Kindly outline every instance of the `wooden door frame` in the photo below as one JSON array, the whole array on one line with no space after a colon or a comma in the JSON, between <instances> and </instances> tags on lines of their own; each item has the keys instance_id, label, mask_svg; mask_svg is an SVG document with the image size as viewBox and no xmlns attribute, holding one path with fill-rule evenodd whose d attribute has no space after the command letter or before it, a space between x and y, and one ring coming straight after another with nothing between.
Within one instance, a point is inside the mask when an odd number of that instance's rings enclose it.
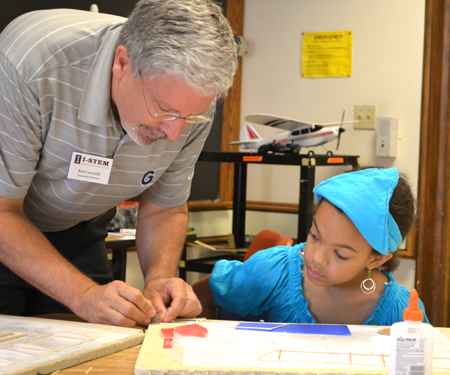
<instances>
[{"instance_id":1,"label":"wooden door frame","mask_svg":"<svg viewBox=\"0 0 450 375\"><path fill-rule=\"evenodd\" d=\"M223 110L222 140L221 147L221 151L239 151L239 146L230 146L229 142L233 141L239 138L240 120L241 92L242 57L239 57L239 65L235 77L233 85L229 91L227 96L224 101ZM233 185L234 165L231 163L222 163L220 173L220 185L219 200L223 203L232 203L233 199ZM236 34L242 36L243 32L244 4L245 0L227 0L226 5L226 16Z\"/></svg>"},{"instance_id":2,"label":"wooden door frame","mask_svg":"<svg viewBox=\"0 0 450 375\"><path fill-rule=\"evenodd\" d=\"M449 125L450 115L450 0L426 0L426 13L425 34L421 131L417 219L414 246L417 259L416 287L425 306L428 318L433 325L443 327L448 327L450 323L449 299L450 295L450 225L450 183L449 179L450 159L450 129Z\"/></svg>"}]
</instances>

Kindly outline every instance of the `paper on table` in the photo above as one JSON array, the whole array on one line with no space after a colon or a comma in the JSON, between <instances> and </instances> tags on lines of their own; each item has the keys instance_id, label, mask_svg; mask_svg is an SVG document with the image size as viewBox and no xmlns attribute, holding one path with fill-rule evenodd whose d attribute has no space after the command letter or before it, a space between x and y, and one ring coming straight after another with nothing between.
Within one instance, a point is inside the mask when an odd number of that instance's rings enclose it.
<instances>
[{"instance_id":1,"label":"paper on table","mask_svg":"<svg viewBox=\"0 0 450 375\"><path fill-rule=\"evenodd\" d=\"M374 343L372 337L380 335L378 332L379 326L348 326L351 336L341 336L318 334L297 334L282 332L247 330L237 330L229 326L215 326L212 322L200 323L208 329L209 334L208 338L199 338L185 337L173 341L172 357L184 365L239 367L262 367L291 368L300 366L304 368L327 368L358 369L387 370L389 365L389 348L387 345L384 352L374 351ZM434 369L450 370L450 341L436 329L434 360Z\"/></svg>"},{"instance_id":2,"label":"paper on table","mask_svg":"<svg viewBox=\"0 0 450 375\"><path fill-rule=\"evenodd\" d=\"M113 237L125 240L126 239L135 239L135 235L133 234L126 233L114 232L108 232L108 237Z\"/></svg>"}]
</instances>

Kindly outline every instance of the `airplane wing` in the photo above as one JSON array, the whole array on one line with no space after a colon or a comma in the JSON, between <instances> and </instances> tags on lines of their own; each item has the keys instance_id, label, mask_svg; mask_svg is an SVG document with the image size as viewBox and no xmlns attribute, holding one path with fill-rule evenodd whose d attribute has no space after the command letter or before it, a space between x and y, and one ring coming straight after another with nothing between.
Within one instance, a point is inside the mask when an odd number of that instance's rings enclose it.
<instances>
[{"instance_id":1,"label":"airplane wing","mask_svg":"<svg viewBox=\"0 0 450 375\"><path fill-rule=\"evenodd\" d=\"M307 122L295 120L284 117L277 116L265 114L255 114L253 115L249 115L245 117L245 121L251 122L253 123L290 131L301 128L314 126L316 124Z\"/></svg>"},{"instance_id":2,"label":"airplane wing","mask_svg":"<svg viewBox=\"0 0 450 375\"><path fill-rule=\"evenodd\" d=\"M353 123L360 121L358 120L350 120L348 121L344 121L325 123L316 123L313 125L318 125L323 127L332 126L337 126L337 125Z\"/></svg>"},{"instance_id":3,"label":"airplane wing","mask_svg":"<svg viewBox=\"0 0 450 375\"><path fill-rule=\"evenodd\" d=\"M332 126L336 126L341 124L345 124L357 122L357 120L353 121L340 121L336 122L324 123L314 123L296 120L284 117L265 114L253 114L245 117L245 120L253 123L290 131L307 127L324 126L322 127Z\"/></svg>"}]
</instances>

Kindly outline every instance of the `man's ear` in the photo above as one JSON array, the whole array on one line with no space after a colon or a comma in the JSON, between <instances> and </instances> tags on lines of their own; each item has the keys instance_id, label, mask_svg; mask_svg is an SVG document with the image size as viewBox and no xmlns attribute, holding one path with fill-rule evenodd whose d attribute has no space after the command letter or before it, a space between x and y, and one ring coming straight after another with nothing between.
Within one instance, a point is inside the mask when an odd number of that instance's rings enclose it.
<instances>
[{"instance_id":1,"label":"man's ear","mask_svg":"<svg viewBox=\"0 0 450 375\"><path fill-rule=\"evenodd\" d=\"M125 75L132 72L132 63L129 57L128 58L128 53L127 49L123 45L119 45L116 49L114 59L112 70L113 75L118 79L122 78Z\"/></svg>"},{"instance_id":2,"label":"man's ear","mask_svg":"<svg viewBox=\"0 0 450 375\"><path fill-rule=\"evenodd\" d=\"M383 255L378 253L378 254L370 257L369 262L366 267L369 269L373 269L382 265L392 258L393 254L392 253L388 253L388 255Z\"/></svg>"}]
</instances>

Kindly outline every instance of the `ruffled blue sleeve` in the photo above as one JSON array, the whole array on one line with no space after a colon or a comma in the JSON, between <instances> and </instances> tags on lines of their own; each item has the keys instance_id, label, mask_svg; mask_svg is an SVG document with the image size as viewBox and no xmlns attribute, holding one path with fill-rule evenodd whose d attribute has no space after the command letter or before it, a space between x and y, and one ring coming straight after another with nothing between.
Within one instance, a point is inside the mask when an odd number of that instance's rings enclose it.
<instances>
[{"instance_id":1,"label":"ruffled blue sleeve","mask_svg":"<svg viewBox=\"0 0 450 375\"><path fill-rule=\"evenodd\" d=\"M403 321L403 310L408 307L410 292L405 288L397 283L393 277L392 273L387 273L382 271L389 279L389 283L385 284L385 290L378 303L377 306L372 315L364 324L371 325L391 325L394 323ZM428 319L426 315L424 306L422 301L419 298L419 307L423 312L424 317L423 322L425 323L429 323Z\"/></svg>"},{"instance_id":2,"label":"ruffled blue sleeve","mask_svg":"<svg viewBox=\"0 0 450 375\"><path fill-rule=\"evenodd\" d=\"M242 315L252 314L259 315L264 311L269 309L273 302L279 295L278 290L287 283L289 260L288 252L293 247L280 246L259 251L251 256L245 263L234 261L221 260L216 263L210 277L209 282L215 301L219 306L228 311Z\"/></svg>"}]
</instances>

